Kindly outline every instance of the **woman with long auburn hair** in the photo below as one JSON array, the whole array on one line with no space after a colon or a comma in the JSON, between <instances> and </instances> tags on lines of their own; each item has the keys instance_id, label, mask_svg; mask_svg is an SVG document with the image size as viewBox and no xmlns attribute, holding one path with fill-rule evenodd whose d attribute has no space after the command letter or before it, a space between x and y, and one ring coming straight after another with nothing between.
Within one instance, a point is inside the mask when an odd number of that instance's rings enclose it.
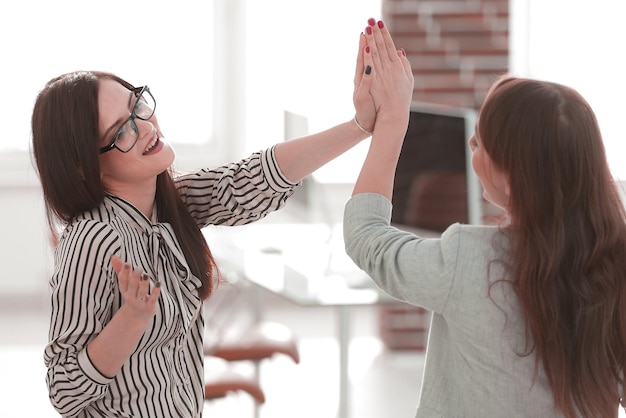
<instances>
[{"instance_id":1,"label":"woman with long auburn hair","mask_svg":"<svg viewBox=\"0 0 626 418\"><path fill-rule=\"evenodd\" d=\"M170 170L175 155L161 131L155 112L157 100L148 86L136 87L115 75L103 72L81 71L64 74L49 81L37 97L32 117L33 150L52 230L60 229L51 280L51 315L49 341L44 352L50 400L62 417L200 417L203 409L203 326L202 301L210 296L221 276L200 229L208 225L239 225L253 222L282 207L304 177L369 136L376 119L378 131L394 128L394 112L401 114L407 110L392 104L409 96L413 86L396 80L405 80L411 69L402 51L390 50L374 58L369 49L375 38L384 45L394 45L382 22L375 25L373 18L360 38L354 83L355 118L325 131L278 144L235 163L178 176ZM376 109L368 90L374 84L387 93L378 102L390 110ZM202 115L189 114L189 123L200 122ZM406 70L401 74L390 69L399 66Z\"/></svg>"},{"instance_id":2,"label":"woman with long auburn hair","mask_svg":"<svg viewBox=\"0 0 626 418\"><path fill-rule=\"evenodd\" d=\"M369 151L344 215L344 233L347 253L386 291L398 299L433 311L418 417L444 416L491 417L509 416L546 417L617 417L623 389L626 354L626 215L617 184L610 173L598 124L590 106L575 90L556 83L503 75L492 85L479 113L475 135L469 140L473 168L481 182L485 199L506 210L505 220L498 226L452 224L439 239L425 239L389 226L395 166L403 138L399 135L382 139L374 133Z\"/></svg>"}]
</instances>

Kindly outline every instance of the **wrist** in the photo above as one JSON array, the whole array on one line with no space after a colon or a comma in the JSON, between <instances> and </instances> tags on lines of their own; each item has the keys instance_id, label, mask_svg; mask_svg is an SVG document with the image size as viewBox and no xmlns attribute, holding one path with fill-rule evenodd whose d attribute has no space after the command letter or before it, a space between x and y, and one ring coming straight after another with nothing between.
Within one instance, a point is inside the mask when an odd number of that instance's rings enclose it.
<instances>
[{"instance_id":1,"label":"wrist","mask_svg":"<svg viewBox=\"0 0 626 418\"><path fill-rule=\"evenodd\" d=\"M373 127L372 129L368 129L359 122L356 115L355 115L353 119L353 121L356 125L361 131L369 136L371 136L373 133Z\"/></svg>"},{"instance_id":2,"label":"wrist","mask_svg":"<svg viewBox=\"0 0 626 418\"><path fill-rule=\"evenodd\" d=\"M377 116L376 121L376 125L379 126L390 124L389 125L401 126L406 127L408 124L410 115L408 111L406 112L380 112Z\"/></svg>"}]
</instances>

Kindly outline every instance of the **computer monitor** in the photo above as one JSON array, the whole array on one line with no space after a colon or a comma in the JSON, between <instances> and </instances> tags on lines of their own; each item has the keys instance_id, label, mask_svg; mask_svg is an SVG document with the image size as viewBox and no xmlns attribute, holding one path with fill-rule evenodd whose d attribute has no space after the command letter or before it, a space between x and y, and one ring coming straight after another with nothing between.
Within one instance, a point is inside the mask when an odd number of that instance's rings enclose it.
<instances>
[{"instance_id":1,"label":"computer monitor","mask_svg":"<svg viewBox=\"0 0 626 418\"><path fill-rule=\"evenodd\" d=\"M408 229L426 230L438 234L455 222L475 224L481 224L482 189L478 180L471 167L471 153L468 148L468 139L474 133L477 112L471 109L455 108L416 102L411 104L409 124L396 170L393 198L392 224Z\"/></svg>"}]
</instances>

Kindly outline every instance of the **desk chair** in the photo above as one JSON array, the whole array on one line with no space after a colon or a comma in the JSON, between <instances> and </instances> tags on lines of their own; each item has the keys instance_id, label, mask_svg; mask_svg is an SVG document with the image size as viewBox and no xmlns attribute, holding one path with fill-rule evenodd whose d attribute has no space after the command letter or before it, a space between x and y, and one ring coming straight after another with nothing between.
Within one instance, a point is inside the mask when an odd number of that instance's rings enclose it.
<instances>
[{"instance_id":1,"label":"desk chair","mask_svg":"<svg viewBox=\"0 0 626 418\"><path fill-rule=\"evenodd\" d=\"M218 358L207 358L205 362L205 368L208 369L204 387L205 401L209 401L225 397L232 393L244 392L251 396L254 400L256 404L263 404L265 401L265 395L256 379L231 370L225 365L226 361ZM220 364L220 371L215 365Z\"/></svg>"},{"instance_id":2,"label":"desk chair","mask_svg":"<svg viewBox=\"0 0 626 418\"><path fill-rule=\"evenodd\" d=\"M283 354L289 356L297 365L300 359L296 336L289 328L282 324L267 321L263 321L254 324L246 330L236 340L221 341L214 345L210 352L211 355L217 357L230 361L235 361L250 360L258 363L261 360L270 358L277 354Z\"/></svg>"},{"instance_id":3,"label":"desk chair","mask_svg":"<svg viewBox=\"0 0 626 418\"><path fill-rule=\"evenodd\" d=\"M296 365L301 361L296 335L287 326L274 322L266 321L255 318L246 325L221 323L216 325L219 319L224 317L234 319L234 312L241 313L235 309L236 302L242 299L241 289L223 284L213 297L218 296L217 292L223 292L205 307L208 319L207 323L213 326L213 338L209 338L204 350L204 355L208 358L218 358L230 362L248 361L253 363L254 369L253 381L262 392L260 376L261 362L272 358L277 355L284 355L293 360ZM261 397L255 397L255 405L254 416L258 418L260 405L265 402L265 396ZM222 381L218 386L213 385L205 388L205 392L209 390L219 392L224 386ZM243 381L237 380L237 384L242 385Z\"/></svg>"}]
</instances>

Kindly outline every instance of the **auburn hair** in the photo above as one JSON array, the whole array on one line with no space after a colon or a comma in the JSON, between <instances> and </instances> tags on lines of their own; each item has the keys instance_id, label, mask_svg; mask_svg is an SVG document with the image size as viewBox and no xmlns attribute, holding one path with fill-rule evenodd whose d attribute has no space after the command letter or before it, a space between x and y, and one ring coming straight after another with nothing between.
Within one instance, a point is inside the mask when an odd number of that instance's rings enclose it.
<instances>
[{"instance_id":1,"label":"auburn hair","mask_svg":"<svg viewBox=\"0 0 626 418\"><path fill-rule=\"evenodd\" d=\"M566 417L616 417L626 359L626 216L616 183L610 173L598 124L591 108L581 95L571 88L556 83L506 76L502 76L491 88L479 114L477 134L495 166L508 175L510 190L509 210L512 242L509 264L512 283L518 294L530 337L524 355L536 354L535 368L543 367L552 390L555 405Z\"/></svg>"},{"instance_id":2,"label":"auburn hair","mask_svg":"<svg viewBox=\"0 0 626 418\"><path fill-rule=\"evenodd\" d=\"M59 76L49 81L37 96L31 120L33 153L43 191L48 221L53 235L58 235L57 226L69 223L79 214L99 206L103 201L106 192L100 180L99 151L99 117L98 96L100 80L111 79L131 90L134 86L114 74L102 72L78 71ZM185 206L175 186L171 170L166 170L157 176L156 197L157 216L159 221L171 224L192 273L203 282L198 294L205 300L212 292L214 279L219 277L217 266L199 227Z\"/></svg>"}]
</instances>

